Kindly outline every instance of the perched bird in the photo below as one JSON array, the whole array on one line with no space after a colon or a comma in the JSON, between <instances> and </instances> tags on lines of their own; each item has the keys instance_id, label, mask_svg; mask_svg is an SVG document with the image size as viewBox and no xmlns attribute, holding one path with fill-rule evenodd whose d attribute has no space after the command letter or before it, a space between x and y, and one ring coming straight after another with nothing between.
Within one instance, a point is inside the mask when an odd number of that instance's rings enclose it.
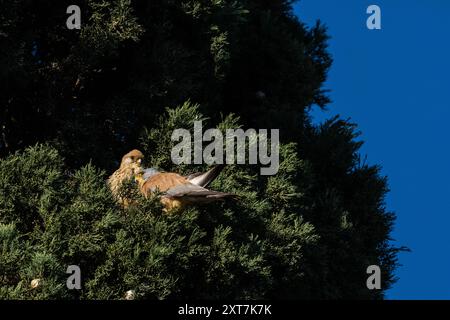
<instances>
[{"instance_id":1,"label":"perched bird","mask_svg":"<svg viewBox=\"0 0 450 320\"><path fill-rule=\"evenodd\" d=\"M134 178L134 177L142 172L142 168L141 163L144 156L140 151L135 149L124 155L122 158L120 166L108 179L108 184L111 190L113 195L118 202L125 206L129 206L129 200L121 196L119 191L122 184L126 181Z\"/></svg>"},{"instance_id":2,"label":"perched bird","mask_svg":"<svg viewBox=\"0 0 450 320\"><path fill-rule=\"evenodd\" d=\"M161 201L166 211L192 204L201 203L206 203L236 197L234 194L210 190L206 188L220 173L225 165L218 165L206 172L202 173L195 173L187 176L183 176L172 172L163 172L153 168L143 169L141 164L144 156L139 150L134 150L123 156L119 169L111 175L108 182L113 194L119 202L126 206L129 204L129 200L122 198L119 193L120 186L125 180L133 178L138 182L139 188L142 194L146 197L157 191L162 192Z\"/></svg>"}]
</instances>

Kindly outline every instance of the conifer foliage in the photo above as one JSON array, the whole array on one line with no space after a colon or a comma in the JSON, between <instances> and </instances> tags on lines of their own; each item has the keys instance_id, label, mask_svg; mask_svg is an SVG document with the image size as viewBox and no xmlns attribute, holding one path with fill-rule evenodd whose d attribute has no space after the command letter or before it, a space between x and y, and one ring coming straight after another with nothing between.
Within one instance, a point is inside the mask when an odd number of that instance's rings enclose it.
<instances>
[{"instance_id":1,"label":"conifer foliage","mask_svg":"<svg viewBox=\"0 0 450 320\"><path fill-rule=\"evenodd\" d=\"M292 14L292 1L282 0L185 0L181 1L81 0L82 30L68 30L65 26L67 0L52 4L40 1L13 0L1 3L0 22L0 197L0 299L124 299L127 291L132 290L136 299L263 299L337 299L341 298L380 299L393 283L398 251L389 241L395 216L385 209L384 198L388 190L386 178L379 175L379 167L360 162L358 133L354 124L336 117L316 127L309 119L308 110L314 106L324 107L329 101L322 87L332 60L326 49L326 28L319 23L309 29ZM216 190L238 194L238 200L191 207L173 214L163 213L158 194L146 200L137 192L133 181L127 182L121 190L136 200L126 209L115 203L106 183L107 176L116 169L123 154L136 147L144 151L146 166L186 174L206 169L207 165L174 165L170 158L172 130L179 128L193 130L194 121L202 120L205 128L280 128L280 170L273 176L260 176L258 165L228 165L211 187ZM376 264L382 269L382 290L368 290L366 267ZM68 265L78 265L81 271L82 289L69 290L66 285Z\"/></svg>"}]
</instances>

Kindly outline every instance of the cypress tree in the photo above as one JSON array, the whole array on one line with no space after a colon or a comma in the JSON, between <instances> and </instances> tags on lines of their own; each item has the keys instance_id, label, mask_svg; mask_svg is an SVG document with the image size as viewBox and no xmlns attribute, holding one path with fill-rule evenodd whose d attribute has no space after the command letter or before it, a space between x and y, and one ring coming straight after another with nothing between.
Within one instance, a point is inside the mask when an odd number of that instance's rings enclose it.
<instances>
[{"instance_id":1,"label":"cypress tree","mask_svg":"<svg viewBox=\"0 0 450 320\"><path fill-rule=\"evenodd\" d=\"M370 166L360 160L357 125L334 117L320 125L312 125L307 112L314 106L325 107L330 101L322 86L332 60L327 48L327 30L321 23L308 28L292 14L292 0L226 0L211 1L195 0L175 1L79 0L83 20L80 30L70 30L65 27L67 1L52 2L13 0L3 4L0 16L0 164L0 299L123 299L127 291L133 290L137 299L220 298L243 299L337 299L341 298L380 299L395 281L398 248L391 245L389 238L396 216L387 210L384 201L388 188L378 166ZM137 146L144 152L146 165L186 174L205 169L205 165L174 165L170 159L171 133L176 128L193 129L193 122L201 118L208 128L280 128L280 170L273 176L261 176L257 165L229 165L213 184L212 189L238 194L239 201L191 207L178 214L168 215L163 212L157 195L145 200L130 181L123 190L136 200L134 205L124 209L116 204L105 182L109 174L117 168L122 155ZM382 290L368 290L366 268L374 263L382 269ZM82 272L82 290L67 290L68 265L78 265Z\"/></svg>"}]
</instances>

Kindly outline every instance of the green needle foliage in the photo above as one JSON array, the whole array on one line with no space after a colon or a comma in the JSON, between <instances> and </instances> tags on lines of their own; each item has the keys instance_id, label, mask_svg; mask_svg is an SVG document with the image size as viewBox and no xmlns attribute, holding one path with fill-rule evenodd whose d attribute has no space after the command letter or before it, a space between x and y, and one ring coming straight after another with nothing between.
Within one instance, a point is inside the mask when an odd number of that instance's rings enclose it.
<instances>
[{"instance_id":1,"label":"green needle foliage","mask_svg":"<svg viewBox=\"0 0 450 320\"><path fill-rule=\"evenodd\" d=\"M82 14L81 30L68 30L65 25L67 1L50 2L13 0L0 2L0 234L0 299L124 299L126 291L133 290L137 299L343 299L380 299L393 283L399 248L391 246L390 237L395 215L386 210L384 200L388 191L386 178L381 176L377 166L369 166L360 160L358 133L354 124L337 117L318 126L312 125L307 113L314 105L325 107L329 100L322 87L332 60L327 51L327 29L320 23L308 29L292 13L292 0L226 0L78 1ZM179 128L192 129L196 120L202 120L205 128L280 128L280 171L274 176L260 176L258 165L228 165L212 185L211 189L236 193L239 199L209 205L193 206L170 215L163 213L158 194L146 200L139 194L133 181L127 182L122 189L135 201L126 209L114 202L105 180L118 166L122 155L136 147L145 153L145 165L185 174L207 169L206 165L174 165L170 158L172 130ZM366 268L374 263L382 269L382 290L368 290ZM82 290L69 290L66 286L68 265L81 267Z\"/></svg>"}]
</instances>

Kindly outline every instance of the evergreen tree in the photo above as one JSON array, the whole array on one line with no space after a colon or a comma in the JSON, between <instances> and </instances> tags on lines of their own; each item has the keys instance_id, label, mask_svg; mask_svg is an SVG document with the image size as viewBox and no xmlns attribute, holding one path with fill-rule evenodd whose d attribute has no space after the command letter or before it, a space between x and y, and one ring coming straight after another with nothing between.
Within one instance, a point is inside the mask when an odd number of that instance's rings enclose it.
<instances>
[{"instance_id":1,"label":"evergreen tree","mask_svg":"<svg viewBox=\"0 0 450 320\"><path fill-rule=\"evenodd\" d=\"M295 17L290 0L186 0L180 1L80 0L82 19L81 30L68 30L65 24L69 1L55 2L14 0L0 3L0 141L0 299L121 299L129 289L142 299L206 298L275 298L288 299L341 298L380 299L393 283L398 251L389 241L395 216L385 209L384 198L388 191L386 178L379 175L379 167L360 162L358 134L355 124L336 118L314 127L307 114L313 105L323 107L330 101L322 88L331 60L326 44L326 28L319 23L309 29ZM144 151L147 166L187 173L207 168L193 165L174 166L170 159L171 133L176 128L192 129L194 121L201 119L211 128L279 128L281 136L280 171L272 177L260 176L258 166L230 164L213 184L213 189L239 194L239 201L192 207L179 214L165 215L156 196L146 200L136 192L132 181L123 188L136 199L136 204L124 210L115 203L105 182L123 154L136 147ZM373 264L380 265L382 272L382 290L369 291L366 286L366 267ZM70 265L81 266L82 290L68 290L66 268Z\"/></svg>"}]
</instances>

